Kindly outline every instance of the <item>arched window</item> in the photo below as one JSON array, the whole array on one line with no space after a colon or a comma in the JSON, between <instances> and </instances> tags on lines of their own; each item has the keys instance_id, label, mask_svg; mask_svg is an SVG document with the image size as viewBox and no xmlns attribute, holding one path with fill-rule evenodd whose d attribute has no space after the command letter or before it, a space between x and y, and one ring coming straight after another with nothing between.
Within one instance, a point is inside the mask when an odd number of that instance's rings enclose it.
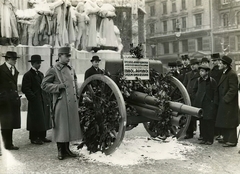
<instances>
[{"instance_id":1,"label":"arched window","mask_svg":"<svg viewBox=\"0 0 240 174\"><path fill-rule=\"evenodd\" d=\"M226 26L224 27L228 26L229 21L228 18L228 14L226 13L224 14L223 15L223 26Z\"/></svg>"},{"instance_id":2,"label":"arched window","mask_svg":"<svg viewBox=\"0 0 240 174\"><path fill-rule=\"evenodd\" d=\"M240 25L240 11L238 11L236 15L236 19L237 25Z\"/></svg>"}]
</instances>

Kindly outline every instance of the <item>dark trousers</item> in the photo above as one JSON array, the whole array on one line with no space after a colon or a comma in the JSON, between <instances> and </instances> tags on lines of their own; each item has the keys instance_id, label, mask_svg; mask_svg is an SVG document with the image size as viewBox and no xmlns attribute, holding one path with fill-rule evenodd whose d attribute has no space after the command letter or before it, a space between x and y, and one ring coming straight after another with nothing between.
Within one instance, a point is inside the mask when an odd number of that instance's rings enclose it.
<instances>
[{"instance_id":1,"label":"dark trousers","mask_svg":"<svg viewBox=\"0 0 240 174\"><path fill-rule=\"evenodd\" d=\"M41 140L45 138L46 136L46 131L29 131L29 139L32 140L41 139Z\"/></svg>"},{"instance_id":2,"label":"dark trousers","mask_svg":"<svg viewBox=\"0 0 240 174\"><path fill-rule=\"evenodd\" d=\"M196 129L196 118L193 116L191 116L190 121L190 123L186 132L186 135L193 137L193 133Z\"/></svg>"},{"instance_id":3,"label":"dark trousers","mask_svg":"<svg viewBox=\"0 0 240 174\"><path fill-rule=\"evenodd\" d=\"M13 141L12 139L13 135L12 137L13 131L13 129L1 129L2 139L3 139L4 147L7 148L13 146Z\"/></svg>"},{"instance_id":4,"label":"dark trousers","mask_svg":"<svg viewBox=\"0 0 240 174\"><path fill-rule=\"evenodd\" d=\"M237 128L221 128L221 132L223 136L223 140L227 142L233 143L237 143L238 139L237 138Z\"/></svg>"},{"instance_id":5,"label":"dark trousers","mask_svg":"<svg viewBox=\"0 0 240 174\"><path fill-rule=\"evenodd\" d=\"M201 123L202 131L202 136L204 141L207 141L213 143L214 139L214 127L215 123L214 119L202 119Z\"/></svg>"}]
</instances>

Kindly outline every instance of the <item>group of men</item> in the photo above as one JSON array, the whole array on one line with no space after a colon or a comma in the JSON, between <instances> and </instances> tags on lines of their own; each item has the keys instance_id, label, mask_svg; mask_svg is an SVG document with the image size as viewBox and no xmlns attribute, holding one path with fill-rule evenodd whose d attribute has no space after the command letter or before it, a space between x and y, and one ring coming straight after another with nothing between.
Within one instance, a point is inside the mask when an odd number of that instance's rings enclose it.
<instances>
[{"instance_id":1,"label":"group of men","mask_svg":"<svg viewBox=\"0 0 240 174\"><path fill-rule=\"evenodd\" d=\"M79 98L77 82L77 77L73 68L69 65L71 54L71 47L61 47L58 51L58 58L55 65L48 70L45 76L39 70L41 66L42 59L40 55L32 55L30 60L31 66L30 70L23 75L21 91L24 93L28 101L27 124L27 129L29 132L29 139L32 144L41 145L52 141L57 143L58 155L58 159L62 160L65 156L76 157L77 155L71 152L69 148L69 141L82 140L82 132L80 126L78 110L78 100ZM20 111L21 101L20 99L17 81L19 73L15 66L18 58L20 58L16 52L8 51L5 55L5 62L0 67L0 117L1 133L4 147L8 150L18 150L19 148L13 144L13 129L19 129L21 126L21 116ZM98 56L93 56L91 60L93 66L87 70L85 74L86 78L94 74L102 74L103 72L99 68L99 62L101 61ZM52 129L52 140L47 139L46 136L47 130Z\"/></svg>"},{"instance_id":2,"label":"group of men","mask_svg":"<svg viewBox=\"0 0 240 174\"><path fill-rule=\"evenodd\" d=\"M223 147L232 147L236 146L238 141L237 132L237 128L239 124L238 116L239 112L238 99L238 78L236 72L231 68L232 60L231 58L225 55L221 57L219 53L211 54L211 63L208 58L204 57L199 61L198 59L194 58L190 59L188 55L182 55L182 61L172 62L168 64L170 70L169 72L174 76L179 79L186 88L188 92L192 105L203 109L203 117L199 119L200 137L197 139L201 140L200 144L211 145L214 141L214 136L217 136L216 139L219 143L223 143ZM193 138L196 127L197 118L192 117L186 133L185 139Z\"/></svg>"}]
</instances>

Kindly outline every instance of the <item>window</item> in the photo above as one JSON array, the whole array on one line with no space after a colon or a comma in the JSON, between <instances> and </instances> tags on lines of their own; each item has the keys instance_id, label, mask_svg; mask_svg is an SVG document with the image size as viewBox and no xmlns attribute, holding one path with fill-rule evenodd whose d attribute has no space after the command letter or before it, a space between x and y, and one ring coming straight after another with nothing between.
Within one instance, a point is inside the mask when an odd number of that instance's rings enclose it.
<instances>
[{"instance_id":1,"label":"window","mask_svg":"<svg viewBox=\"0 0 240 174\"><path fill-rule=\"evenodd\" d=\"M173 44L173 53L178 53L178 41L174 41Z\"/></svg>"},{"instance_id":2,"label":"window","mask_svg":"<svg viewBox=\"0 0 240 174\"><path fill-rule=\"evenodd\" d=\"M202 24L202 15L200 14L195 14L195 18L196 26L201 26Z\"/></svg>"},{"instance_id":3,"label":"window","mask_svg":"<svg viewBox=\"0 0 240 174\"><path fill-rule=\"evenodd\" d=\"M167 6L166 2L163 2L163 14L167 14Z\"/></svg>"},{"instance_id":4,"label":"window","mask_svg":"<svg viewBox=\"0 0 240 174\"><path fill-rule=\"evenodd\" d=\"M224 27L228 26L229 21L228 20L228 14L226 13L224 14L223 15L223 25Z\"/></svg>"},{"instance_id":5,"label":"window","mask_svg":"<svg viewBox=\"0 0 240 174\"><path fill-rule=\"evenodd\" d=\"M237 11L236 18L237 24L240 25L240 10L238 13Z\"/></svg>"},{"instance_id":6,"label":"window","mask_svg":"<svg viewBox=\"0 0 240 174\"><path fill-rule=\"evenodd\" d=\"M229 3L229 0L222 0L222 3L225 4Z\"/></svg>"},{"instance_id":7,"label":"window","mask_svg":"<svg viewBox=\"0 0 240 174\"><path fill-rule=\"evenodd\" d=\"M163 43L164 49L164 54L168 54L169 52L169 44L170 43L167 42Z\"/></svg>"},{"instance_id":8,"label":"window","mask_svg":"<svg viewBox=\"0 0 240 174\"><path fill-rule=\"evenodd\" d=\"M186 17L182 17L182 24L181 29L182 31L186 31L186 26L187 28L186 24L187 26L186 21Z\"/></svg>"},{"instance_id":9,"label":"window","mask_svg":"<svg viewBox=\"0 0 240 174\"><path fill-rule=\"evenodd\" d=\"M201 0L196 0L196 6L201 6Z\"/></svg>"},{"instance_id":10,"label":"window","mask_svg":"<svg viewBox=\"0 0 240 174\"><path fill-rule=\"evenodd\" d=\"M182 40L182 51L184 52L188 52L188 40Z\"/></svg>"},{"instance_id":11,"label":"window","mask_svg":"<svg viewBox=\"0 0 240 174\"><path fill-rule=\"evenodd\" d=\"M163 30L166 34L167 30L167 21L163 21Z\"/></svg>"},{"instance_id":12,"label":"window","mask_svg":"<svg viewBox=\"0 0 240 174\"><path fill-rule=\"evenodd\" d=\"M150 33L153 34L155 33L155 24L153 23L151 24L149 24L150 29Z\"/></svg>"},{"instance_id":13,"label":"window","mask_svg":"<svg viewBox=\"0 0 240 174\"><path fill-rule=\"evenodd\" d=\"M185 10L186 8L186 0L182 0L182 9Z\"/></svg>"},{"instance_id":14,"label":"window","mask_svg":"<svg viewBox=\"0 0 240 174\"><path fill-rule=\"evenodd\" d=\"M176 2L172 2L172 12L176 12L177 11L176 8Z\"/></svg>"},{"instance_id":15,"label":"window","mask_svg":"<svg viewBox=\"0 0 240 174\"><path fill-rule=\"evenodd\" d=\"M240 35L238 35L237 38L237 49L239 52L240 48Z\"/></svg>"},{"instance_id":16,"label":"window","mask_svg":"<svg viewBox=\"0 0 240 174\"><path fill-rule=\"evenodd\" d=\"M155 6L150 6L150 16L155 16Z\"/></svg>"},{"instance_id":17,"label":"window","mask_svg":"<svg viewBox=\"0 0 240 174\"><path fill-rule=\"evenodd\" d=\"M172 27L173 31L176 31L177 21L176 19L172 19L172 25L173 29Z\"/></svg>"},{"instance_id":18,"label":"window","mask_svg":"<svg viewBox=\"0 0 240 174\"><path fill-rule=\"evenodd\" d=\"M197 38L197 45L198 51L201 51L203 49L202 38Z\"/></svg>"}]
</instances>

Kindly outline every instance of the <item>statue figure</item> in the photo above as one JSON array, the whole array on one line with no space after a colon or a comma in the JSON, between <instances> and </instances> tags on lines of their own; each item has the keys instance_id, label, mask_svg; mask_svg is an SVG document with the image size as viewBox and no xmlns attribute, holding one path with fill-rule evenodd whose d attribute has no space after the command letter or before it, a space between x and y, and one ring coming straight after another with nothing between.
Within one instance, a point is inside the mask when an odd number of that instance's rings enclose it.
<instances>
[{"instance_id":1,"label":"statue figure","mask_svg":"<svg viewBox=\"0 0 240 174\"><path fill-rule=\"evenodd\" d=\"M120 32L117 26L115 24L114 27L114 32L116 36L118 45L117 53L118 51L120 54L123 48L122 40L121 40L120 36Z\"/></svg>"},{"instance_id":2,"label":"statue figure","mask_svg":"<svg viewBox=\"0 0 240 174\"><path fill-rule=\"evenodd\" d=\"M15 12L16 10L14 6L12 4L10 0L4 0L0 2L1 4L1 36L7 38L8 43L6 44L12 44L13 39L18 39L19 37L17 29L17 21L15 16Z\"/></svg>"}]
</instances>

